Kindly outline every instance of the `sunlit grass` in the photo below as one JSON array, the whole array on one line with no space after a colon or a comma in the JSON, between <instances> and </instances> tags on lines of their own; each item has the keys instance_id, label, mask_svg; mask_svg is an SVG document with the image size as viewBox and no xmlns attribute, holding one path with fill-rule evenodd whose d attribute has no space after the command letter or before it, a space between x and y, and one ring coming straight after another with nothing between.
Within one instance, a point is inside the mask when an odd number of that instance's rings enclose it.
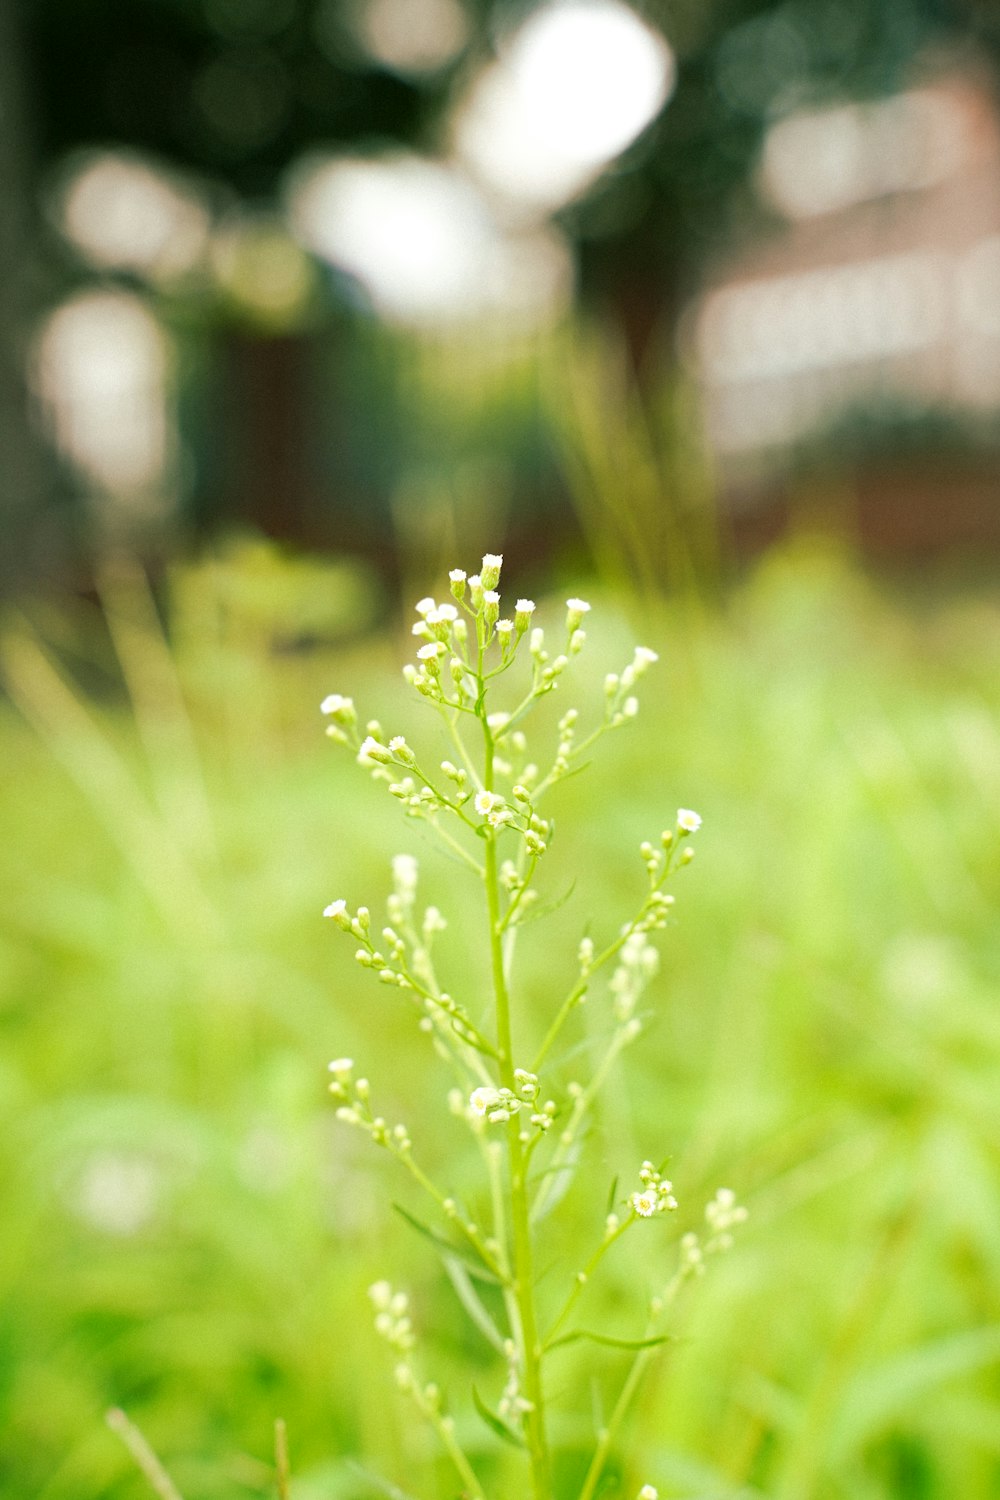
<instances>
[{"instance_id":1,"label":"sunlit grass","mask_svg":"<svg viewBox=\"0 0 1000 1500\"><path fill-rule=\"evenodd\" d=\"M97 700L84 698L33 631L12 630L5 659L15 704L2 714L3 1049L0 1058L0 1495L75 1500L147 1493L102 1415L120 1405L141 1424L186 1498L269 1495L273 1418L288 1419L296 1500L376 1493L344 1460L353 1457L425 1500L454 1490L420 1435L409 1428L370 1325L363 1289L378 1275L405 1281L460 1407L471 1366L483 1361L443 1275L388 1207L409 1194L388 1163L333 1123L324 1091L327 1058L355 1052L432 1163L447 1081L429 1050L422 1070L397 996L371 991L319 915L327 900L388 889L388 853L406 843L425 860L429 894L452 918L443 948L458 973L476 973L479 917L445 862L324 740L317 703L328 690L354 692L391 726L397 662L393 642L275 653L270 623L220 600L207 575L189 589L167 652L135 578L118 573L104 587L132 707L111 692L110 651L95 621L65 638L91 660ZM558 789L552 890L573 892L536 942L525 932L528 996L566 987L548 955L572 950L583 920L612 933L630 908L637 842L681 803L706 819L654 993L658 1019L630 1063L639 1088L613 1090L587 1152L597 1215L613 1176L668 1148L682 1213L725 1181L752 1207L738 1250L685 1302L672 1344L637 1410L622 1459L625 1497L647 1480L672 1500L760 1494L779 1500L989 1497L1000 1483L1000 1018L1000 860L1000 613L976 599L893 607L830 553L774 558L713 621L648 638L662 655L637 727L597 753L592 771ZM625 1245L593 1317L613 1327L627 1287L664 1279L646 1240L645 1259ZM633 636L596 597L609 666L617 666ZM599 1047L603 1020L595 994L579 1027ZM495 1442L470 1416L469 1448ZM555 1434L585 1453L590 1432Z\"/></svg>"}]
</instances>

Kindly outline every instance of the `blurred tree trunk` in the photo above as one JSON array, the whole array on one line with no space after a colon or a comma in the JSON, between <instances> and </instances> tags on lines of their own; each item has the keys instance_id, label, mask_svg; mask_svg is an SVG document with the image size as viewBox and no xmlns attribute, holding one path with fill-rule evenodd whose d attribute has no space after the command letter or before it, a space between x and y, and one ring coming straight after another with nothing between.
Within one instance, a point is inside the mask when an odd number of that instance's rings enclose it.
<instances>
[{"instance_id":1,"label":"blurred tree trunk","mask_svg":"<svg viewBox=\"0 0 1000 1500\"><path fill-rule=\"evenodd\" d=\"M276 540L306 541L313 509L307 460L309 399L307 340L297 333L279 336L230 331L224 345L225 416L224 443L227 471L224 477L224 504L227 514L240 518Z\"/></svg>"},{"instance_id":2,"label":"blurred tree trunk","mask_svg":"<svg viewBox=\"0 0 1000 1500\"><path fill-rule=\"evenodd\" d=\"M40 555L51 471L39 433L32 421L25 362L33 318L35 224L36 213L31 190L30 148L20 6L14 0L0 2L0 205L0 405L0 526L5 544L0 551L0 592L9 593L44 561Z\"/></svg>"}]
</instances>

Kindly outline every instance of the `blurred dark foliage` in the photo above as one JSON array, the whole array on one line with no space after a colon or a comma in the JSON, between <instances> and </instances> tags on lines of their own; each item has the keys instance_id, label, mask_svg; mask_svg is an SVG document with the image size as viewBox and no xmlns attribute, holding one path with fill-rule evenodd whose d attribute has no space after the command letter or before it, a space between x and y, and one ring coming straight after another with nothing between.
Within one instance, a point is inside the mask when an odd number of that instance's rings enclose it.
<instances>
[{"instance_id":1,"label":"blurred dark foliage","mask_svg":"<svg viewBox=\"0 0 1000 1500\"><path fill-rule=\"evenodd\" d=\"M490 56L497 35L532 7L507 0L466 0L472 27L469 45L453 64L415 82L388 71L360 49L346 23L347 0L89 0L35 0L22 6L28 86L39 168L49 167L75 147L97 143L130 145L224 183L243 199L268 199L287 165L315 144L378 142L432 148L443 133L457 80ZM888 92L904 79L915 58L933 48L977 48L1000 58L1000 13L990 0L689 0L651 0L639 9L667 36L679 60L676 92L654 125L561 220L580 247L583 298L612 305L640 344L706 255L749 228L760 211L746 187L765 123L776 109L846 94L860 97Z\"/></svg>"},{"instance_id":2,"label":"blurred dark foliage","mask_svg":"<svg viewBox=\"0 0 1000 1500\"><path fill-rule=\"evenodd\" d=\"M6 129L0 151L0 188L6 208L0 240L0 441L7 458L0 484L0 503L8 533L6 577L46 570L77 524L72 480L57 470L29 419L24 367L32 330L46 309L90 274L45 218L44 199L62 163L79 147L127 147L194 174L222 204L273 211L282 174L311 147L396 145L433 151L441 145L457 88L487 60L499 36L532 6L504 0L468 0L470 41L452 64L418 80L402 78L367 56L352 32L348 0L13 0L4 8L0 84ZM639 9L668 36L679 66L675 93L660 117L582 198L558 215L577 257L580 305L615 331L637 372L663 362L679 310L711 259L766 226L768 212L750 186L763 129L776 112L834 97L876 95L893 89L928 51L1000 59L1000 20L993 0L651 0ZM184 327L193 379L186 394L189 442L200 474L185 515L190 526L242 517L267 530L322 545L346 533L337 506L309 476L309 441L301 441L303 371L324 355L278 329L246 331L222 301L205 299L166 313ZM384 523L393 452L398 473L416 459L397 414L407 373L373 345L371 323L351 303L351 288L326 275L320 333L345 353L330 389L350 405L348 368L359 362L387 374L378 399L365 405L367 464L351 504L358 543ZM517 489L532 509L554 489L532 425L519 441L536 470L520 474ZM228 369L257 397L251 409L219 375Z\"/></svg>"}]
</instances>

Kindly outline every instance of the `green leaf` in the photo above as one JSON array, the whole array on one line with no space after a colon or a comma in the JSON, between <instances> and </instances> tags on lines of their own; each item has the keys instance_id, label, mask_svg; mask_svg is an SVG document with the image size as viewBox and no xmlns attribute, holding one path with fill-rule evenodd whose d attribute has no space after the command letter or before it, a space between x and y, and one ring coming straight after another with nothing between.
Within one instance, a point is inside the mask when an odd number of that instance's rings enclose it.
<instances>
[{"instance_id":1,"label":"green leaf","mask_svg":"<svg viewBox=\"0 0 1000 1500\"><path fill-rule=\"evenodd\" d=\"M617 1196L620 1177L616 1174L611 1183L607 1200L605 1212L606 1217L613 1212Z\"/></svg>"},{"instance_id":2,"label":"green leaf","mask_svg":"<svg viewBox=\"0 0 1000 1500\"><path fill-rule=\"evenodd\" d=\"M460 1262L468 1271L470 1275L490 1284L499 1285L499 1278L480 1261L474 1260L462 1252L445 1236L434 1230L398 1203L393 1203L392 1207L410 1226L431 1243L442 1258L451 1258Z\"/></svg>"},{"instance_id":3,"label":"green leaf","mask_svg":"<svg viewBox=\"0 0 1000 1500\"><path fill-rule=\"evenodd\" d=\"M462 1041L479 1052L495 1058L498 1056L496 1049L477 1032L470 1022L459 1016L451 1016L451 1027Z\"/></svg>"},{"instance_id":4,"label":"green leaf","mask_svg":"<svg viewBox=\"0 0 1000 1500\"><path fill-rule=\"evenodd\" d=\"M604 1346L632 1350L640 1350L655 1347L671 1341L671 1335L662 1335L636 1340L621 1339L587 1330L575 1330L555 1340L547 1346L548 1351L581 1340L587 1340Z\"/></svg>"},{"instance_id":5,"label":"green leaf","mask_svg":"<svg viewBox=\"0 0 1000 1500\"><path fill-rule=\"evenodd\" d=\"M562 1160L549 1166L544 1174L540 1174L544 1179L531 1210L530 1218L532 1223L539 1222L558 1205L570 1188L580 1160L582 1149L582 1141L578 1135L566 1152Z\"/></svg>"},{"instance_id":6,"label":"green leaf","mask_svg":"<svg viewBox=\"0 0 1000 1500\"><path fill-rule=\"evenodd\" d=\"M532 905L515 914L514 919L510 925L514 927L524 926L540 918L549 916L561 908L572 896L577 882L574 878L563 895L554 899L550 902Z\"/></svg>"},{"instance_id":7,"label":"green leaf","mask_svg":"<svg viewBox=\"0 0 1000 1500\"><path fill-rule=\"evenodd\" d=\"M947 1335L918 1347L908 1349L858 1373L845 1397L832 1444L839 1458L851 1455L910 1408L926 1405L940 1387L1000 1365L1000 1328L992 1326Z\"/></svg>"},{"instance_id":8,"label":"green leaf","mask_svg":"<svg viewBox=\"0 0 1000 1500\"><path fill-rule=\"evenodd\" d=\"M412 1495L374 1471L368 1469L353 1459L347 1459L344 1466L350 1470L390 1500L415 1500Z\"/></svg>"},{"instance_id":9,"label":"green leaf","mask_svg":"<svg viewBox=\"0 0 1000 1500\"><path fill-rule=\"evenodd\" d=\"M467 1267L456 1256L445 1256L444 1261L446 1271L465 1310L474 1324L498 1353L503 1353L504 1341L502 1334L472 1284Z\"/></svg>"},{"instance_id":10,"label":"green leaf","mask_svg":"<svg viewBox=\"0 0 1000 1500\"><path fill-rule=\"evenodd\" d=\"M526 1446L522 1438L505 1422L484 1403L473 1384L472 1394L475 1407L479 1415L489 1428L502 1440L522 1449Z\"/></svg>"}]
</instances>

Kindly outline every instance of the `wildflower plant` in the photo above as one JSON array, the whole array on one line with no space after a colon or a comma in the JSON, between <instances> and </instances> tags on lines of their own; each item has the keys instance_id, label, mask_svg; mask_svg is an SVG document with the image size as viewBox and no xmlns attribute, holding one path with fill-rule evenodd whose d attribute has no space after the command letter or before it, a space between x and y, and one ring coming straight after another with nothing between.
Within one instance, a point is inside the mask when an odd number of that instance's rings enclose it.
<instances>
[{"instance_id":1,"label":"wildflower plant","mask_svg":"<svg viewBox=\"0 0 1000 1500\"><path fill-rule=\"evenodd\" d=\"M541 1296L537 1241L541 1220L558 1206L573 1176L588 1118L615 1061L644 1030L639 1000L659 967L656 943L675 902L667 884L693 857L699 814L681 807L672 826L639 849L644 875L633 914L601 946L587 934L578 945L573 979L543 1021L542 1039L531 1056L516 1002L514 961L521 930L539 899L539 885L554 829L545 807L552 788L579 768L594 742L636 718L639 683L658 657L641 645L623 670L604 679L603 713L585 730L575 707L561 715L554 747L543 758L530 755L525 725L538 704L558 689L586 643L587 601L570 598L559 643L550 648L531 599L517 598L512 615L501 616L501 556L486 554L477 575L453 569L448 600L423 599L416 605L416 660L403 668L407 684L440 715L452 756L434 765L401 734L387 735L378 722L361 724L353 700L335 692L322 702L329 737L355 751L358 762L398 800L405 816L425 823L480 887L492 985L491 1003L442 985L434 943L447 924L438 908L418 904L418 863L408 852L395 856L385 924L339 897L323 913L356 944L356 962L411 1003L453 1075L449 1111L475 1136L484 1164L486 1215L431 1179L420 1163L408 1130L379 1114L368 1080L346 1056L330 1063L330 1087L340 1120L388 1151L430 1198L438 1223L419 1226L445 1257L465 1309L493 1348L502 1392L491 1407L473 1387L473 1405L497 1438L522 1450L534 1500L551 1500L555 1492L549 1423L550 1363L559 1349L584 1338L631 1351L631 1362L611 1413L599 1425L578 1500L592 1500L648 1361L664 1341L668 1310L685 1282L704 1273L707 1258L731 1246L733 1229L747 1217L730 1190L721 1188L704 1212L704 1228L677 1237L673 1273L648 1304L643 1335L631 1341L585 1331L576 1319L591 1279L614 1244L649 1220L667 1218L679 1208L672 1183L653 1162L645 1160L611 1206L595 1207L593 1241L558 1289L551 1273ZM377 1331L393 1351L397 1384L436 1433L468 1497L486 1500L486 1492L438 1387L418 1371L417 1340L406 1294L379 1280L370 1290ZM606 974L612 1030L589 1079L562 1084L557 1047L592 987ZM499 1291L489 1304L475 1283ZM657 1492L645 1484L638 1494L648 1500Z\"/></svg>"}]
</instances>

